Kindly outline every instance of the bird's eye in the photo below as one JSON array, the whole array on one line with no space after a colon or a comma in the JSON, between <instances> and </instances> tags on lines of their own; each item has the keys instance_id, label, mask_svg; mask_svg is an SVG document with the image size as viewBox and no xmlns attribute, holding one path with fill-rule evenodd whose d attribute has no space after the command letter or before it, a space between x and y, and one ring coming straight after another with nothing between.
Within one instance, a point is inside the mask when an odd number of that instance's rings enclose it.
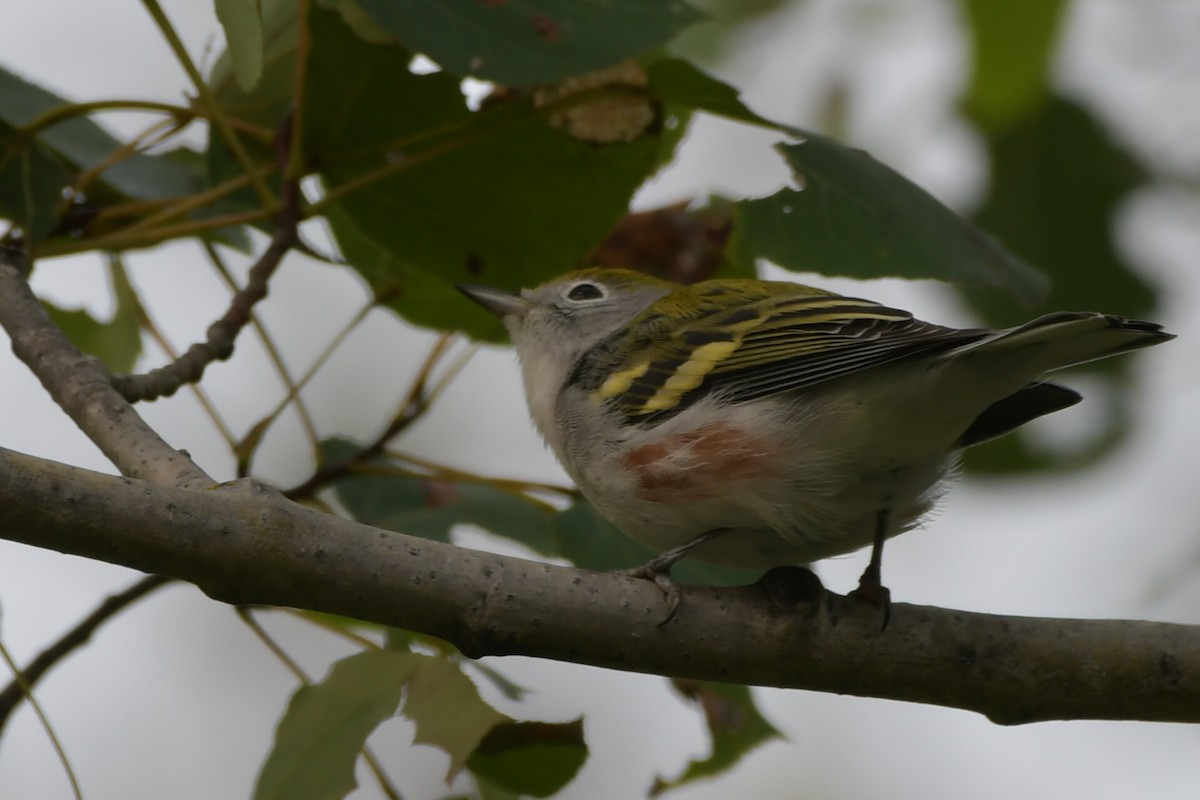
<instances>
[{"instance_id":1,"label":"bird's eye","mask_svg":"<svg viewBox=\"0 0 1200 800\"><path fill-rule=\"evenodd\" d=\"M584 282L578 284L571 288L567 295L567 299L574 301L584 301L598 299L604 297L604 291L598 286L591 283Z\"/></svg>"}]
</instances>

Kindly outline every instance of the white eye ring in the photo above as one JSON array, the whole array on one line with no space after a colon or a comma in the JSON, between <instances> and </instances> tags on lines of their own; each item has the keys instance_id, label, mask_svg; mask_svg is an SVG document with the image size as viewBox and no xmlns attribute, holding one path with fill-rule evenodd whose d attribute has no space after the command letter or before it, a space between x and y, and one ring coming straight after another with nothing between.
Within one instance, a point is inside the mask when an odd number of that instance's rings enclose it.
<instances>
[{"instance_id":1,"label":"white eye ring","mask_svg":"<svg viewBox=\"0 0 1200 800\"><path fill-rule=\"evenodd\" d=\"M587 281L583 281L574 285L567 290L564 295L567 300L581 303L594 301L604 299L607 295L603 287L595 283Z\"/></svg>"}]
</instances>

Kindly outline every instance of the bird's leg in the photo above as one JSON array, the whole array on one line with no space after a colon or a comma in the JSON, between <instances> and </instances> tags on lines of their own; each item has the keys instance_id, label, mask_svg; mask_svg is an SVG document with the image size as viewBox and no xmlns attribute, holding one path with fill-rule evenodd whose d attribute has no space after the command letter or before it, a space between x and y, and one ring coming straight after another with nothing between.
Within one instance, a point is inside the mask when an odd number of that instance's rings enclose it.
<instances>
[{"instance_id":1,"label":"bird's leg","mask_svg":"<svg viewBox=\"0 0 1200 800\"><path fill-rule=\"evenodd\" d=\"M729 528L717 528L705 532L683 544L660 553L643 565L627 571L628 576L654 581L667 600L668 612L658 626L664 626L676 615L681 599L681 590L671 577L670 573L673 566L696 548L724 533L728 532Z\"/></svg>"},{"instance_id":2,"label":"bird's leg","mask_svg":"<svg viewBox=\"0 0 1200 800\"><path fill-rule=\"evenodd\" d=\"M890 516L890 507L886 505L878 513L872 551L869 562L860 579L858 588L850 593L851 597L863 600L881 609L883 614L882 630L887 628L890 615L890 590L881 583L881 562L883 548Z\"/></svg>"}]
</instances>

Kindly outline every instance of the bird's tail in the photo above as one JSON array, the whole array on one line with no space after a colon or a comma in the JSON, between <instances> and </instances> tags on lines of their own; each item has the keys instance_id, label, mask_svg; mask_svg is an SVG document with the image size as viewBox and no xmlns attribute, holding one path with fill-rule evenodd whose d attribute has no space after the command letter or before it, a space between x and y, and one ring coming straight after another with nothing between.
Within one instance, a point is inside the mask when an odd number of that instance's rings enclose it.
<instances>
[{"instance_id":1,"label":"bird's tail","mask_svg":"<svg viewBox=\"0 0 1200 800\"><path fill-rule=\"evenodd\" d=\"M1040 367L1040 372L1047 372L1112 356L1155 345L1176 338L1173 334L1164 332L1159 324L1128 319L1121 316L1091 312L1059 312L1045 315L1018 327L1005 330L961 349L958 354L1000 356L1010 353Z\"/></svg>"}]
</instances>

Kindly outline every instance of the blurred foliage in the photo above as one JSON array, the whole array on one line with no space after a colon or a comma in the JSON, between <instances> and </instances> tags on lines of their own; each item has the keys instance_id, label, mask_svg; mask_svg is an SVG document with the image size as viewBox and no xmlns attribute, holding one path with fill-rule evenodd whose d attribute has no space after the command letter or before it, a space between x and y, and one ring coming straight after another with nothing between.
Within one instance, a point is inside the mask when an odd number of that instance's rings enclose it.
<instances>
[{"instance_id":1,"label":"blurred foliage","mask_svg":"<svg viewBox=\"0 0 1200 800\"><path fill-rule=\"evenodd\" d=\"M748 753L768 741L782 736L761 713L755 703L749 686L680 679L674 679L671 684L687 700L697 705L702 711L711 740L711 752L706 758L693 760L678 778L671 780L658 779L650 792L651 797L698 780L711 778L733 767Z\"/></svg>"},{"instance_id":2,"label":"blurred foliage","mask_svg":"<svg viewBox=\"0 0 1200 800\"><path fill-rule=\"evenodd\" d=\"M963 100L964 108L974 120L986 128L998 130L1021 120L1049 98L1051 91L1047 77L1066 3L1062 0L961 0L972 42L973 67L971 81Z\"/></svg>"},{"instance_id":3,"label":"blurred foliage","mask_svg":"<svg viewBox=\"0 0 1200 800\"><path fill-rule=\"evenodd\" d=\"M129 372L141 353L140 303L123 265L118 258L109 258L108 273L115 304L112 320L100 322L85 310L65 310L46 302L47 311L58 326L78 346L98 358L112 372Z\"/></svg>"},{"instance_id":4,"label":"blurred foliage","mask_svg":"<svg viewBox=\"0 0 1200 800\"><path fill-rule=\"evenodd\" d=\"M214 0L229 48L215 59L206 88L180 105L104 99L79 105L0 68L0 217L12 223L2 243L21 247L35 260L76 253L119 253L195 237L249 248L248 230L270 230L286 179L305 181L300 216L326 224L339 252L331 259L366 283L376 300L412 324L501 341L501 326L454 291L460 280L511 288L536 284L580 263L629 264L683 281L752 272L761 258L791 269L855 277L935 278L971 286L963 295L989 324L1008 325L1030 314L1028 305L1149 315L1155 306L1154 288L1136 275L1113 241L1113 218L1126 195L1147 180L1146 170L1114 143L1087 108L1060 95L1049 78L1066 5L1062 0L960 0L975 65L960 105L985 140L992 179L972 225L884 164L826 136L763 118L743 103L737 90L694 65L741 45L739 26L769 19L785 1L704 0L701 12L678 0L479 1L475 0ZM367 649L334 665L326 679L296 690L259 778L255 797L341 797L354 788L354 765L368 736L402 704L421 741L450 753L452 774L470 773L478 797L550 796L569 783L588 755L581 723L517 722L489 707L464 672L465 662L432 642L394 631L385 650ZM652 556L570 491L410 463L378 444L332 439L319 444L315 480L339 510L372 525L447 542L455 526L472 525L537 553L593 569L633 568ZM773 130L792 183L767 197L701 197L630 214L630 198L675 155L698 113ZM720 773L776 734L745 687L678 682L676 687L703 710L713 744L711 754L653 789L658 792ZM104 324L83 311L49 310L70 337L116 372L133 368L145 320L135 289L114 259L111 274L116 313ZM1069 455L1030 448L1016 435L971 452L970 466L994 471L1058 468L1095 459L1120 440L1125 422L1120 399L1122 361L1107 362L1115 409L1089 447ZM93 112L123 108L157 115L140 136L120 141L89 119ZM683 562L675 575L683 583L740 584L758 574ZM203 153L182 145L178 134L194 124L208 126ZM475 668L514 702L522 693L498 671ZM244 440L239 463L246 463L277 411ZM837 80L827 93L843 106L852 85ZM412 394L416 406L430 397L422 383Z\"/></svg>"}]
</instances>

